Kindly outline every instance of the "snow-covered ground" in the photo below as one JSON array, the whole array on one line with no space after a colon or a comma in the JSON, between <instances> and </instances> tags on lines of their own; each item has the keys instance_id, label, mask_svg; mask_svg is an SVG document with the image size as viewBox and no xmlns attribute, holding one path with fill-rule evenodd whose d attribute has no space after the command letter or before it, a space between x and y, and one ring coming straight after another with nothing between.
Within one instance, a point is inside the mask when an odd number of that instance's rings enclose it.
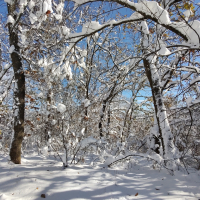
<instances>
[{"instance_id":1,"label":"snow-covered ground","mask_svg":"<svg viewBox=\"0 0 200 200\"><path fill-rule=\"evenodd\" d=\"M71 166L65 169L62 168L62 163L52 158L46 158L42 156L30 155L23 157L21 165L15 165L8 162L6 157L0 155L0 200L11 200L15 199L19 200L38 199L42 199L41 195L45 193L45 198L49 200L67 200L71 199L75 200L94 199L119 199L124 200L133 199L158 200L156 199L185 200L196 200L200 199L200 172L194 172L187 175L182 172L177 171L173 177L165 170L153 170L145 160L136 160L129 169L122 169L115 167L107 169L100 166L81 165Z\"/></svg>"}]
</instances>

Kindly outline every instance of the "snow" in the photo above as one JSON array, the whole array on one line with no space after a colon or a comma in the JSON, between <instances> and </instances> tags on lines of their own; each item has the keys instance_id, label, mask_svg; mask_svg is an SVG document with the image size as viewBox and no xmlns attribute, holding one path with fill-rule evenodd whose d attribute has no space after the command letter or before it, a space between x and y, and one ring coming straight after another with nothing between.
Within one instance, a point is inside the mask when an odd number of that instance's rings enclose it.
<instances>
[{"instance_id":1,"label":"snow","mask_svg":"<svg viewBox=\"0 0 200 200\"><path fill-rule=\"evenodd\" d=\"M88 99L86 99L82 102L84 102L84 107L88 107L90 104L90 100Z\"/></svg>"},{"instance_id":2,"label":"snow","mask_svg":"<svg viewBox=\"0 0 200 200\"><path fill-rule=\"evenodd\" d=\"M69 62L70 61L66 61L63 66L63 69L65 73L64 75L68 77L69 80L72 80L72 75L71 68Z\"/></svg>"},{"instance_id":3,"label":"snow","mask_svg":"<svg viewBox=\"0 0 200 200\"><path fill-rule=\"evenodd\" d=\"M31 0L28 5L29 9L31 9L35 6L35 2Z\"/></svg>"},{"instance_id":4,"label":"snow","mask_svg":"<svg viewBox=\"0 0 200 200\"><path fill-rule=\"evenodd\" d=\"M139 3L135 3L128 0L125 2L130 5L135 7L136 11L144 13L146 16L146 14L158 19L159 23L163 24L167 24L166 25L171 23L169 16L169 13L164 9L160 6L159 5L157 2L153 1L140 1Z\"/></svg>"},{"instance_id":5,"label":"snow","mask_svg":"<svg viewBox=\"0 0 200 200\"><path fill-rule=\"evenodd\" d=\"M184 11L183 13L185 16L186 21L188 21L188 20L190 16L191 14L192 16L192 12L190 8L189 10Z\"/></svg>"},{"instance_id":6,"label":"snow","mask_svg":"<svg viewBox=\"0 0 200 200\"><path fill-rule=\"evenodd\" d=\"M134 12L131 16L130 18L132 19L136 19L143 18L143 17L140 13L136 12Z\"/></svg>"},{"instance_id":7,"label":"snow","mask_svg":"<svg viewBox=\"0 0 200 200\"><path fill-rule=\"evenodd\" d=\"M167 48L163 46L162 48L161 46L161 48L158 52L159 55L166 55L164 56L169 55L171 54L171 53L168 48Z\"/></svg>"},{"instance_id":8,"label":"snow","mask_svg":"<svg viewBox=\"0 0 200 200\"><path fill-rule=\"evenodd\" d=\"M30 13L29 17L31 24L33 24L38 20L37 16L32 13Z\"/></svg>"},{"instance_id":9,"label":"snow","mask_svg":"<svg viewBox=\"0 0 200 200\"><path fill-rule=\"evenodd\" d=\"M189 108L192 104L192 99L193 101L192 97L188 97L186 100L187 105Z\"/></svg>"},{"instance_id":10,"label":"snow","mask_svg":"<svg viewBox=\"0 0 200 200\"><path fill-rule=\"evenodd\" d=\"M4 68L6 71L6 69L10 68L10 64L6 63L8 64L5 64Z\"/></svg>"},{"instance_id":11,"label":"snow","mask_svg":"<svg viewBox=\"0 0 200 200\"><path fill-rule=\"evenodd\" d=\"M19 35L21 36L21 43L24 44L25 44L27 38L26 35L23 34Z\"/></svg>"},{"instance_id":12,"label":"snow","mask_svg":"<svg viewBox=\"0 0 200 200\"><path fill-rule=\"evenodd\" d=\"M200 21L196 20L195 20L193 21L192 21L188 23L191 27L191 28L186 24L184 23L186 22L172 22L174 23L170 25L175 28L182 33L187 36L187 37L189 41L185 44L197 47L199 47L199 43L200 27Z\"/></svg>"},{"instance_id":13,"label":"snow","mask_svg":"<svg viewBox=\"0 0 200 200\"><path fill-rule=\"evenodd\" d=\"M200 82L200 76L196 77L198 78L193 79L190 83L191 85L197 82Z\"/></svg>"},{"instance_id":14,"label":"snow","mask_svg":"<svg viewBox=\"0 0 200 200\"><path fill-rule=\"evenodd\" d=\"M64 26L62 26L62 30L64 35L68 36L70 33L70 29L68 27Z\"/></svg>"},{"instance_id":15,"label":"snow","mask_svg":"<svg viewBox=\"0 0 200 200\"><path fill-rule=\"evenodd\" d=\"M141 27L144 34L149 34L149 32L147 24L145 21L142 21L141 23Z\"/></svg>"},{"instance_id":16,"label":"snow","mask_svg":"<svg viewBox=\"0 0 200 200\"><path fill-rule=\"evenodd\" d=\"M7 21L7 25L9 23L14 24L15 22L14 18L10 15L9 14Z\"/></svg>"},{"instance_id":17,"label":"snow","mask_svg":"<svg viewBox=\"0 0 200 200\"><path fill-rule=\"evenodd\" d=\"M48 155L48 147L46 145L44 148L43 146L42 153L43 154L46 156Z\"/></svg>"},{"instance_id":18,"label":"snow","mask_svg":"<svg viewBox=\"0 0 200 200\"><path fill-rule=\"evenodd\" d=\"M87 138L85 138L85 139L81 141L81 147L84 148L90 144L92 143L96 143L98 141L96 139L91 136Z\"/></svg>"},{"instance_id":19,"label":"snow","mask_svg":"<svg viewBox=\"0 0 200 200\"><path fill-rule=\"evenodd\" d=\"M88 22L84 24L82 28L82 32L78 33L70 33L69 37L73 38L76 37L84 36L86 34L90 34L95 32L95 36L97 39L98 35L97 31L98 31L104 28L108 27L112 27L114 25L116 26L121 24L124 23L125 23L130 20L135 20L139 21L139 20L144 18L142 17L140 17L140 16L142 16L136 12L132 14L129 18L123 19L118 21L114 20L109 21L104 24L100 25L99 22L95 21ZM139 18L138 19L138 15L139 17L141 18ZM98 44L101 45L101 43Z\"/></svg>"},{"instance_id":20,"label":"snow","mask_svg":"<svg viewBox=\"0 0 200 200\"><path fill-rule=\"evenodd\" d=\"M62 15L58 14L53 15L55 16L56 20L62 20Z\"/></svg>"},{"instance_id":21,"label":"snow","mask_svg":"<svg viewBox=\"0 0 200 200\"><path fill-rule=\"evenodd\" d=\"M44 96L44 95L41 91L38 95L39 98L43 98Z\"/></svg>"},{"instance_id":22,"label":"snow","mask_svg":"<svg viewBox=\"0 0 200 200\"><path fill-rule=\"evenodd\" d=\"M15 46L13 45L9 48L9 52L10 54L13 53L14 49L15 51Z\"/></svg>"},{"instance_id":23,"label":"snow","mask_svg":"<svg viewBox=\"0 0 200 200\"><path fill-rule=\"evenodd\" d=\"M45 0L43 3L43 13L46 13L48 10L48 4Z\"/></svg>"},{"instance_id":24,"label":"snow","mask_svg":"<svg viewBox=\"0 0 200 200\"><path fill-rule=\"evenodd\" d=\"M155 153L150 156L149 157L153 159L159 163L162 163L163 162L163 158L158 154Z\"/></svg>"},{"instance_id":25,"label":"snow","mask_svg":"<svg viewBox=\"0 0 200 200\"><path fill-rule=\"evenodd\" d=\"M178 171L173 177L165 170L153 170L148 163L140 159L134 160L130 165L131 167L127 169L121 169L120 167L110 168L102 168L101 166L79 165L71 166L65 169L62 168L62 162L53 159L53 156L46 157L33 154L23 157L21 165L14 165L8 162L5 156L0 156L0 200L15 200L42 199L40 194L45 194L47 200L51 200L74 199L78 200L95 199L100 200L104 199L111 200L111 199L118 200L147 199L152 200L181 200L185 199L190 200L196 200L200 198L200 178L197 172L192 173L188 175Z\"/></svg>"},{"instance_id":26,"label":"snow","mask_svg":"<svg viewBox=\"0 0 200 200\"><path fill-rule=\"evenodd\" d=\"M198 98L192 102L195 104L196 104L200 102L200 97Z\"/></svg>"},{"instance_id":27,"label":"snow","mask_svg":"<svg viewBox=\"0 0 200 200\"><path fill-rule=\"evenodd\" d=\"M66 155L65 152L62 156L62 160L65 167L67 164Z\"/></svg>"},{"instance_id":28,"label":"snow","mask_svg":"<svg viewBox=\"0 0 200 200\"><path fill-rule=\"evenodd\" d=\"M83 25L82 30L82 34L90 33L93 32L93 31L98 29L101 28L101 24L100 26L99 22L95 21L90 21L92 22L88 22Z\"/></svg>"},{"instance_id":29,"label":"snow","mask_svg":"<svg viewBox=\"0 0 200 200\"><path fill-rule=\"evenodd\" d=\"M57 106L57 110L61 113L64 113L66 110L66 106L63 104L59 103Z\"/></svg>"},{"instance_id":30,"label":"snow","mask_svg":"<svg viewBox=\"0 0 200 200\"><path fill-rule=\"evenodd\" d=\"M80 52L81 56L86 57L87 55L87 51L85 50L83 50Z\"/></svg>"},{"instance_id":31,"label":"snow","mask_svg":"<svg viewBox=\"0 0 200 200\"><path fill-rule=\"evenodd\" d=\"M159 5L156 1L149 1L143 0L138 3L131 2L130 0L122 0L118 1L120 4L125 5L128 7L135 7L132 9L141 13L139 14L149 15L154 18L158 19L159 23L164 24L166 25L171 23L170 16L169 18L169 13L164 9L160 6ZM90 1L88 0L80 0L82 1L76 0L72 0L77 4L82 4L88 2Z\"/></svg>"},{"instance_id":32,"label":"snow","mask_svg":"<svg viewBox=\"0 0 200 200\"><path fill-rule=\"evenodd\" d=\"M194 66L187 66L185 67L181 67L180 70L185 71L197 72L199 74L200 73L200 69ZM192 73L188 73L189 75ZM184 74L183 77L184 79ZM186 76L187 78L187 75Z\"/></svg>"},{"instance_id":33,"label":"snow","mask_svg":"<svg viewBox=\"0 0 200 200\"><path fill-rule=\"evenodd\" d=\"M64 6L64 2L63 4L62 2L58 4L56 8L56 11L60 14L62 14Z\"/></svg>"},{"instance_id":34,"label":"snow","mask_svg":"<svg viewBox=\"0 0 200 200\"><path fill-rule=\"evenodd\" d=\"M4 0L6 3L11 4L12 2L12 0Z\"/></svg>"},{"instance_id":35,"label":"snow","mask_svg":"<svg viewBox=\"0 0 200 200\"><path fill-rule=\"evenodd\" d=\"M45 0L43 3L43 13L45 13L49 10L52 14L53 11L52 8L52 4L51 0Z\"/></svg>"},{"instance_id":36,"label":"snow","mask_svg":"<svg viewBox=\"0 0 200 200\"><path fill-rule=\"evenodd\" d=\"M81 131L81 133L83 136L85 132L85 128L84 127Z\"/></svg>"},{"instance_id":37,"label":"snow","mask_svg":"<svg viewBox=\"0 0 200 200\"><path fill-rule=\"evenodd\" d=\"M57 120L52 120L51 124L54 125L57 123Z\"/></svg>"},{"instance_id":38,"label":"snow","mask_svg":"<svg viewBox=\"0 0 200 200\"><path fill-rule=\"evenodd\" d=\"M58 108L54 105L51 105L52 110L53 109L57 109Z\"/></svg>"},{"instance_id":39,"label":"snow","mask_svg":"<svg viewBox=\"0 0 200 200\"><path fill-rule=\"evenodd\" d=\"M24 8L27 4L27 0L20 0L19 5L20 11L18 12L23 13L24 12Z\"/></svg>"}]
</instances>

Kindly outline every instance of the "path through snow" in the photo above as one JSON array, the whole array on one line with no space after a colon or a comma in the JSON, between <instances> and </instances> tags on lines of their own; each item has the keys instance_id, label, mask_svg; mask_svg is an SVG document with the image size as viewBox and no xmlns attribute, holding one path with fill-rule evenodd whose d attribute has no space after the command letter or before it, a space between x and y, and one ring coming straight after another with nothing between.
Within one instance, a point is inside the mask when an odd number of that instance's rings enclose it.
<instances>
[{"instance_id":1,"label":"path through snow","mask_svg":"<svg viewBox=\"0 0 200 200\"><path fill-rule=\"evenodd\" d=\"M8 163L6 158L0 155L0 200L14 200L42 199L40 194L45 194L47 200L81 200L90 199L94 200L111 199L130 200L128 199L159 200L165 199L170 200L196 200L200 199L200 177L197 172L186 175L181 172L176 172L175 176L171 176L167 171L163 170L162 171L154 170L147 166L146 162L141 162L136 165L134 165L132 169L124 170L114 168L112 169L107 169L100 167L93 167L86 165L79 165L64 169L62 169L62 163L49 158L47 158L40 156L27 156L21 160L24 162L20 165L15 165Z\"/></svg>"}]
</instances>

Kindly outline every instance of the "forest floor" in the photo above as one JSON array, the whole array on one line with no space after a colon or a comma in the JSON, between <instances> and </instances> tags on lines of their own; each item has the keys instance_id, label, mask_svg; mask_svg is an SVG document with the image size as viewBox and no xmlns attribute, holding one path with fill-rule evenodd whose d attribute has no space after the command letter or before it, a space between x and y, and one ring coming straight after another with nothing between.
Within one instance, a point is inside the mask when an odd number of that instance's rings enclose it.
<instances>
[{"instance_id":1,"label":"forest floor","mask_svg":"<svg viewBox=\"0 0 200 200\"><path fill-rule=\"evenodd\" d=\"M8 161L7 157L0 155L0 200L15 200L42 199L41 195L49 200L81 200L90 199L94 200L111 199L129 200L130 199L161 200L165 199L170 200L196 200L200 199L200 172L194 171L188 175L182 172L178 171L175 172L174 176L170 175L166 170L154 170L146 160L136 160L130 169L123 169L118 167L108 168L104 168L101 166L79 165L71 166L65 169L63 169L61 162L56 160L52 157L45 157L32 154L28 156L23 157L21 165L15 165L9 162Z\"/></svg>"}]
</instances>

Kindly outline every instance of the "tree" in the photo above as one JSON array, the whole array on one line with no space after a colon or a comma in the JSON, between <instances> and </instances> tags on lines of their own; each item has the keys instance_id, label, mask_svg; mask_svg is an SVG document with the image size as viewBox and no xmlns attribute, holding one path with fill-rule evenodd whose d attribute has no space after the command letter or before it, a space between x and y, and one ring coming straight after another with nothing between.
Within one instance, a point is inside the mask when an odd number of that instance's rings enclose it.
<instances>
[{"instance_id":1,"label":"tree","mask_svg":"<svg viewBox=\"0 0 200 200\"><path fill-rule=\"evenodd\" d=\"M25 101L25 77L23 68L22 59L20 55L19 39L18 34L18 23L21 17L21 13L17 14L19 2L16 0L10 3L7 4L8 12L8 21L7 21L9 32L10 51L12 64L14 72L15 87L14 88L14 107L13 105L14 113L14 137L12 143L12 145L10 151L10 155L11 161L15 163L16 164L20 164L21 162L21 146L24 134L24 123Z\"/></svg>"}]
</instances>

